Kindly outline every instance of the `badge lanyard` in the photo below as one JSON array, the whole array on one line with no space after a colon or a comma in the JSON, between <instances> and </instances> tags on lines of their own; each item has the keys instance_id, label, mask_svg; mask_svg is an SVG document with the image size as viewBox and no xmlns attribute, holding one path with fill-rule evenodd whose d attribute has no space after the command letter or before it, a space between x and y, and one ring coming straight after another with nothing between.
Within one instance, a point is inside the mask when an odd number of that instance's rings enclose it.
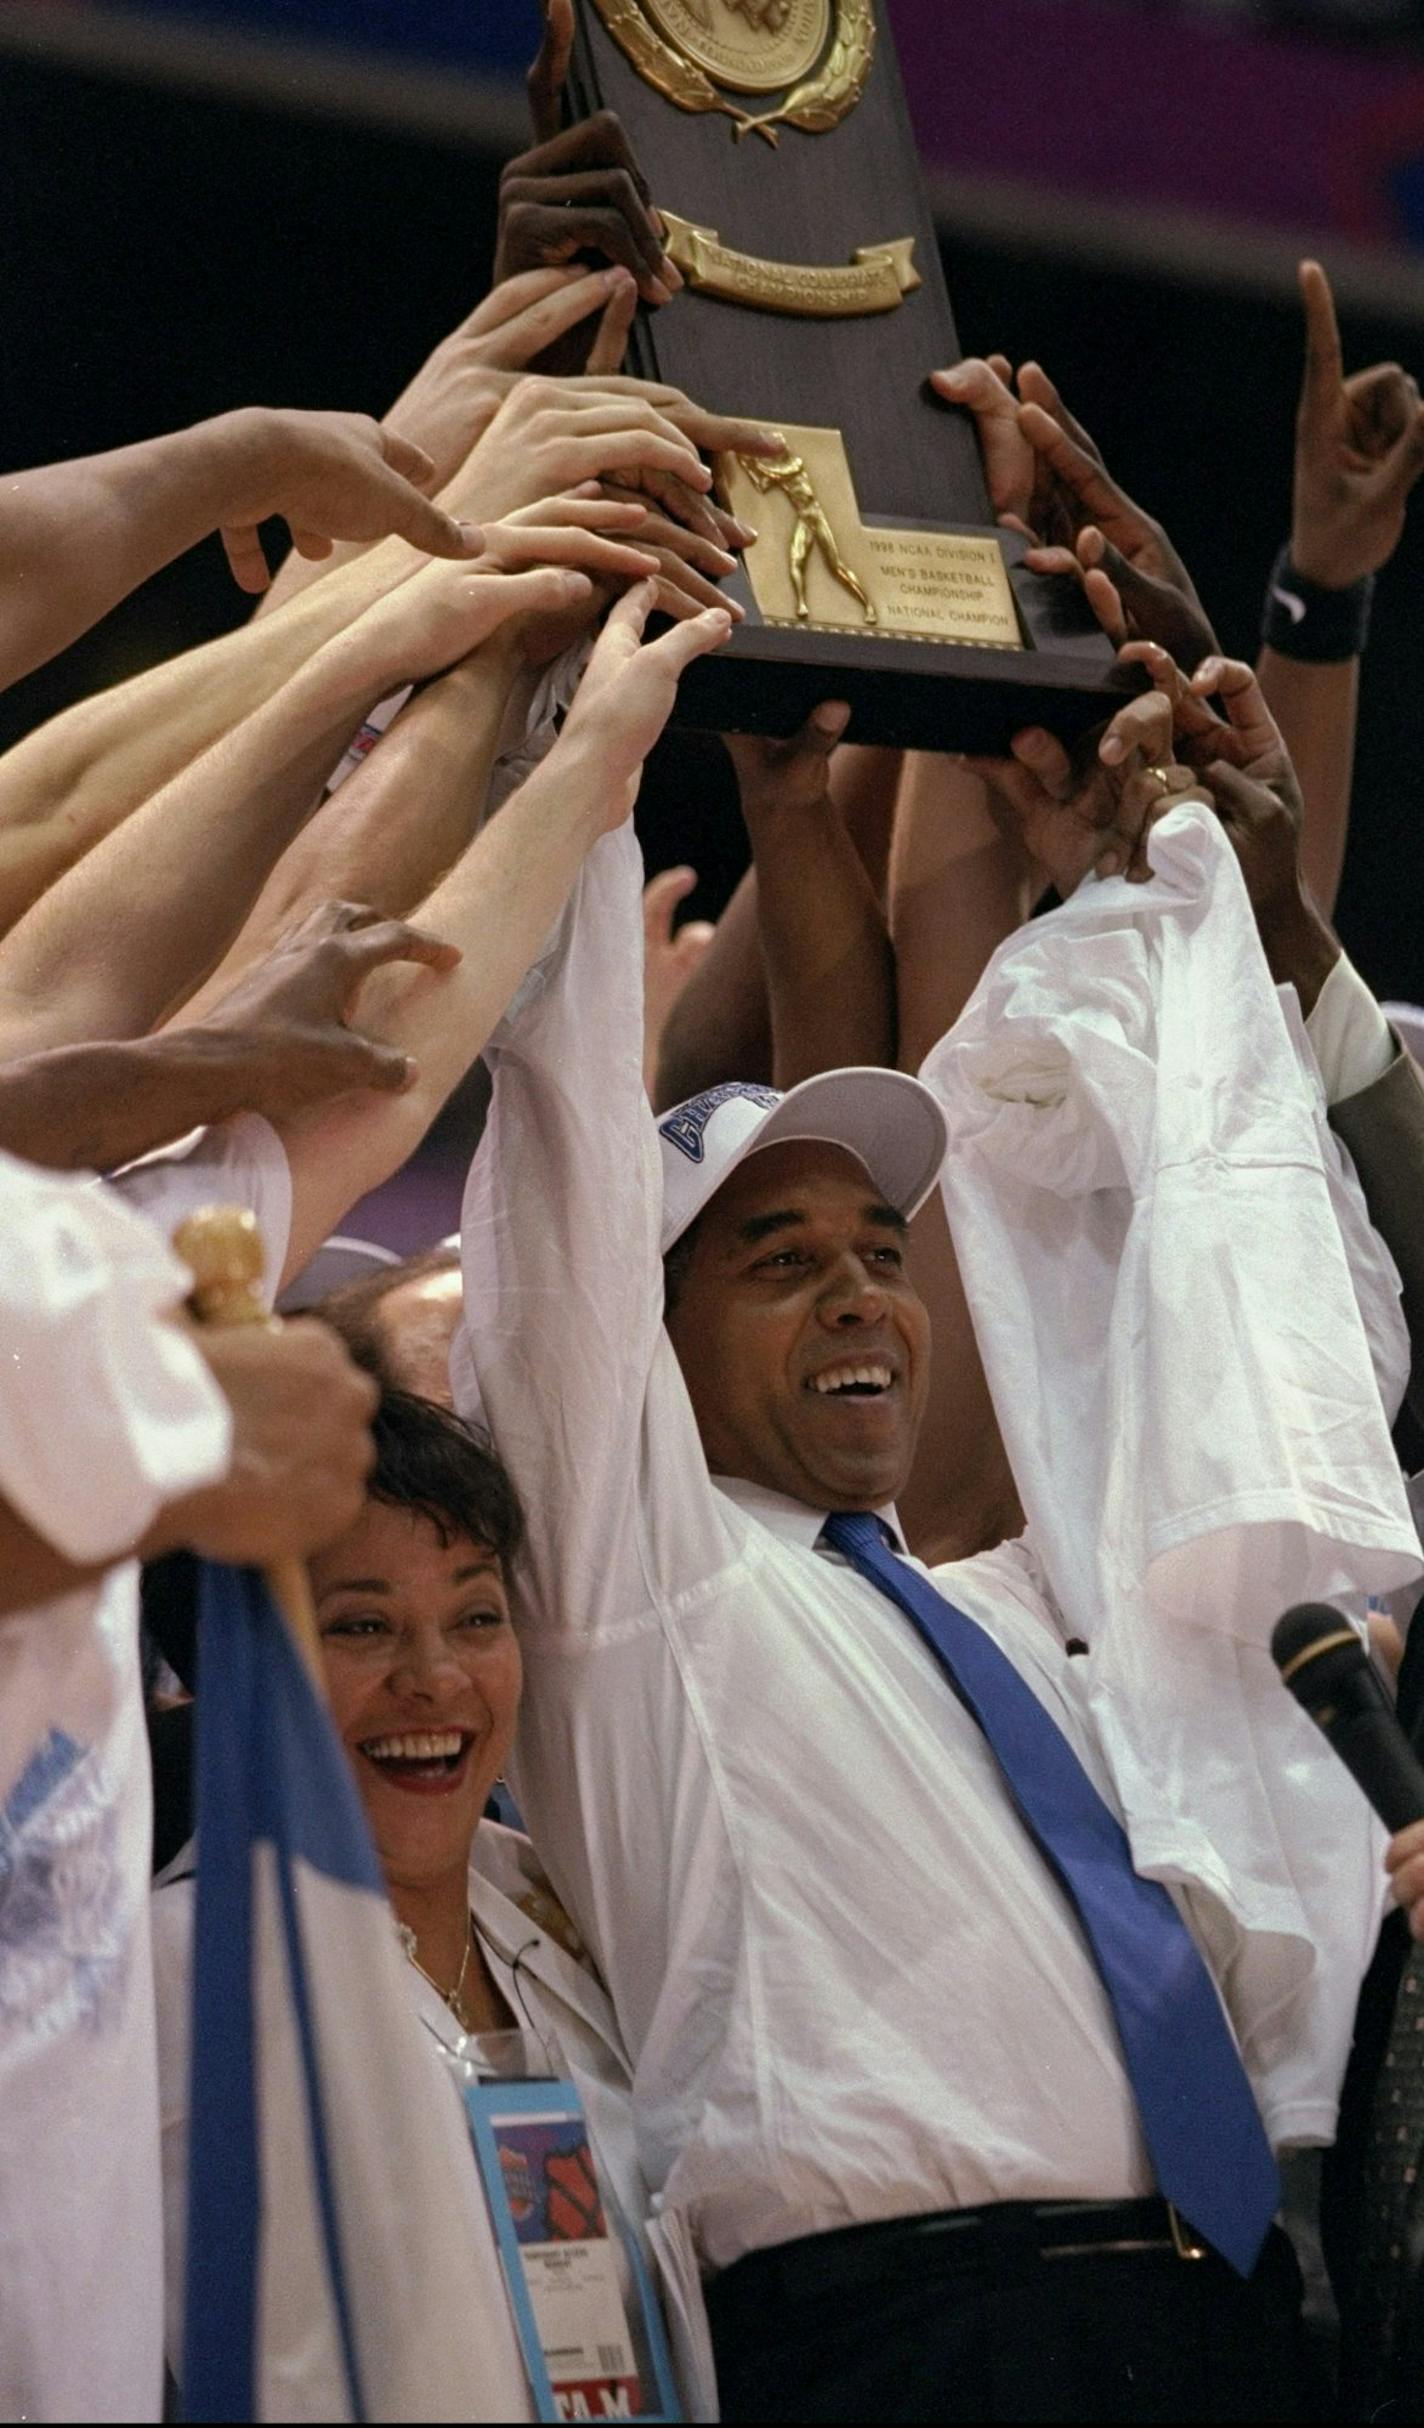
<instances>
[{"instance_id":1,"label":"badge lanyard","mask_svg":"<svg viewBox=\"0 0 1424 2428\"><path fill-rule=\"evenodd\" d=\"M562 2079L465 2081L462 2092L537 2415L543 2422L636 2418L652 2423L681 2421L661 2315L637 2237L606 2200L597 2178L583 2104L572 2080ZM633 2312L631 2322L617 2265L620 2247L627 2257Z\"/></svg>"}]
</instances>

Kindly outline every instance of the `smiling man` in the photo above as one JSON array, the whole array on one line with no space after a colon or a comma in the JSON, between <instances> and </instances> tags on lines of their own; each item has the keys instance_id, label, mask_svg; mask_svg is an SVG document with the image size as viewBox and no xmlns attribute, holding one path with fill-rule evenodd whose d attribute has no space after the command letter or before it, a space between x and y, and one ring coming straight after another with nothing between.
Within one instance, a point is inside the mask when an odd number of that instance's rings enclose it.
<instances>
[{"instance_id":1,"label":"smiling man","mask_svg":"<svg viewBox=\"0 0 1424 2428\"><path fill-rule=\"evenodd\" d=\"M1294 2261L1277 2230L1275 2165L1223 2000L1192 1935L1193 1904L1134 1874L1082 1678L1032 1544L1014 1542L932 1572L904 1555L894 1517L925 1403L929 1321L904 1267L903 1232L934 1184L945 1146L940 1108L917 1080L885 1070L831 1071L789 1092L720 1086L652 1122L641 1079L640 855L627 827L595 846L553 946L490 1043L493 1105L463 1212L464 1312L450 1362L457 1408L483 1411L529 1515L511 1583L527 1681L510 1780L558 1890L597 1956L632 2057L639 2156L656 2208L652 2230L698 2409L730 2419L1273 2419L1305 2417ZM1113 783L1151 791L1131 749Z\"/></svg>"},{"instance_id":2,"label":"smiling man","mask_svg":"<svg viewBox=\"0 0 1424 2428\"><path fill-rule=\"evenodd\" d=\"M873 1509L894 1500L923 1415L929 1351L928 1314L906 1275L903 1237L933 1184L944 1152L944 1120L928 1092L901 1074L868 1069L825 1074L779 1098L768 1089L723 1087L678 1108L663 1120L666 1315L709 1466L717 1476L755 1478L816 1509Z\"/></svg>"}]
</instances>

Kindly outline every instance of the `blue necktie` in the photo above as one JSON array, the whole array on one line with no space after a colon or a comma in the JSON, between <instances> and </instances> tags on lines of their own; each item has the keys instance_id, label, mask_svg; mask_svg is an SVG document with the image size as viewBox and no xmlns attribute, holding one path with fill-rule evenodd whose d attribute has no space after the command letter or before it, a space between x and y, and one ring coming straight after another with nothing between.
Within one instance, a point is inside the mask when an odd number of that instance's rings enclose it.
<instances>
[{"instance_id":1,"label":"blue necktie","mask_svg":"<svg viewBox=\"0 0 1424 2428\"><path fill-rule=\"evenodd\" d=\"M1135 1873L1127 1837L1053 1719L993 1639L887 1547L886 1530L874 1515L839 1513L828 1519L822 1537L907 1614L933 1652L992 1749L1021 1816L1076 1908L1113 2009L1126 2065L1161 2194L1242 2277L1251 2273L1280 2202L1279 2177L1250 2086L1209 1972L1167 1889Z\"/></svg>"}]
</instances>

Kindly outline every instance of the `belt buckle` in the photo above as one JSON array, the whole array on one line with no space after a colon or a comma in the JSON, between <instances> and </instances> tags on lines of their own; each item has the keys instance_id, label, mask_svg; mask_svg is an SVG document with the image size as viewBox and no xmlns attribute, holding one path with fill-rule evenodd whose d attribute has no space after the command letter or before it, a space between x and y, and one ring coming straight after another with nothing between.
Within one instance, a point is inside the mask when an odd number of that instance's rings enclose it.
<instances>
[{"instance_id":1,"label":"belt buckle","mask_svg":"<svg viewBox=\"0 0 1424 2428\"><path fill-rule=\"evenodd\" d=\"M1200 2261L1209 2257L1209 2246L1186 2222L1171 2202L1167 2202L1166 2207L1173 2248L1179 2260L1189 2262Z\"/></svg>"}]
</instances>

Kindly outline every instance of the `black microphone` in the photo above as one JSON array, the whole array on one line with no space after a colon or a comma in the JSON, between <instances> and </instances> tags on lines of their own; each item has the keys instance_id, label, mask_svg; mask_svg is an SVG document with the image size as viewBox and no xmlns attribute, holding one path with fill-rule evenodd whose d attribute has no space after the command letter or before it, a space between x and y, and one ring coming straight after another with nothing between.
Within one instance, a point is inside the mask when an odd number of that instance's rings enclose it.
<instances>
[{"instance_id":1,"label":"black microphone","mask_svg":"<svg viewBox=\"0 0 1424 2428\"><path fill-rule=\"evenodd\" d=\"M1340 1611L1323 1604L1303 1604L1286 1611L1272 1632L1271 1651L1284 1683L1315 1722L1392 1834L1424 1818L1424 1772L1357 1632Z\"/></svg>"}]
</instances>

